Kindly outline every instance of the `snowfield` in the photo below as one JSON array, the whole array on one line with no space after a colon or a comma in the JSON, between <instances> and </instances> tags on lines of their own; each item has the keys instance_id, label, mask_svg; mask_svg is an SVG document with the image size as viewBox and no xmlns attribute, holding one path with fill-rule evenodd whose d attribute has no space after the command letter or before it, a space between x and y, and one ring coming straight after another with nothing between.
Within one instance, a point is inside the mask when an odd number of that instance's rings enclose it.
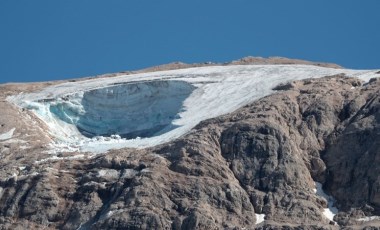
<instances>
[{"instance_id":1,"label":"snowfield","mask_svg":"<svg viewBox=\"0 0 380 230\"><path fill-rule=\"evenodd\" d=\"M309 78L317 78L341 73L367 81L371 78L379 76L376 70L360 70L336 69L305 65L237 65L233 66L214 66L145 73L64 83L48 87L41 91L32 93L11 96L6 99L23 108L31 110L48 126L50 134L54 137L55 141L51 143L52 151L57 152L63 151L70 152L78 151L100 153L112 149L127 147L134 147L141 148L153 146L173 140L185 134L201 121L210 118L229 113L249 103L272 93L272 88L284 82Z\"/></svg>"}]
</instances>

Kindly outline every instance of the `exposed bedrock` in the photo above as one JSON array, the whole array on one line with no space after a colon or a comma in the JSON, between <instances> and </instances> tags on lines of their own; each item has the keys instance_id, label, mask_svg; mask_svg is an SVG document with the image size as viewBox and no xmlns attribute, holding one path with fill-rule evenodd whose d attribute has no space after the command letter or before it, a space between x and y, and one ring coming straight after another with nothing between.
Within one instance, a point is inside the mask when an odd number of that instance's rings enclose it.
<instances>
[{"instance_id":1,"label":"exposed bedrock","mask_svg":"<svg viewBox=\"0 0 380 230\"><path fill-rule=\"evenodd\" d=\"M147 82L135 82L110 86L103 88L93 89L80 94L67 95L50 106L50 110L57 118L70 124L74 124L83 135L88 137L99 136L110 136L116 134L127 138L146 137L150 137L162 130L168 131L174 128L171 123L174 119L178 118L182 108L184 100L191 94L194 88L191 84L183 81L151 81Z\"/></svg>"},{"instance_id":2,"label":"exposed bedrock","mask_svg":"<svg viewBox=\"0 0 380 230\"><path fill-rule=\"evenodd\" d=\"M353 101L347 105L342 112L346 118L344 122L329 136L328 143L329 147L324 150L323 158L327 165L326 182L326 187L339 201L341 208L346 210L353 206L358 207L365 207L365 211L373 214L380 215L380 169L379 165L380 161L380 103L379 90L364 94L360 99ZM375 81L367 87L370 88L374 85L379 85L379 81Z\"/></svg>"},{"instance_id":3,"label":"exposed bedrock","mask_svg":"<svg viewBox=\"0 0 380 230\"><path fill-rule=\"evenodd\" d=\"M16 177L0 180L0 225L6 228L28 228L91 229L304 229L323 229L379 227L377 221L367 222L359 221L366 216L380 215L379 108L380 81L373 80L363 85L359 80L340 75L329 77L293 82L277 87L279 91L229 114L201 122L188 134L176 140L153 148L113 150L90 159L59 161L46 161L25 170ZM328 206L326 200L316 195L314 181L320 182L326 192L334 197L340 212L334 219L340 226L335 225L325 217L322 210ZM265 214L265 221L256 226L256 214Z\"/></svg>"}]
</instances>

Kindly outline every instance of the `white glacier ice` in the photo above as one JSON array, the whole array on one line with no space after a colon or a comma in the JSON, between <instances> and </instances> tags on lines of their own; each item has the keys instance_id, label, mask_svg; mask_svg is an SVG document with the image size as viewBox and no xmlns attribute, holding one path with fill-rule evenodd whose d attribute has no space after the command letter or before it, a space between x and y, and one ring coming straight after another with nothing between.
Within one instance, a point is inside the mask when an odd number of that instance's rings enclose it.
<instances>
[{"instance_id":1,"label":"white glacier ice","mask_svg":"<svg viewBox=\"0 0 380 230\"><path fill-rule=\"evenodd\" d=\"M6 99L19 106L31 110L43 121L47 124L50 134L56 139L52 146L55 151L78 151L105 152L110 149L128 147L142 148L164 143L179 137L185 134L201 121L231 112L253 101L272 93L272 88L283 82L308 78L314 78L343 73L349 76L355 76L367 81L376 75L377 70L360 70L338 69L304 65L238 65L234 66L223 66L201 67L175 70L144 73L63 83L47 87L41 91L11 96Z\"/></svg>"},{"instance_id":2,"label":"white glacier ice","mask_svg":"<svg viewBox=\"0 0 380 230\"><path fill-rule=\"evenodd\" d=\"M143 82L119 84L68 95L63 98L49 102L50 106L50 112L57 118L69 124L74 125L81 134L88 137L117 135L129 139L133 139L137 137L150 137L155 135L164 129L169 130L175 128L171 123L181 111L183 102L192 92L195 87L184 81L147 81Z\"/></svg>"}]
</instances>

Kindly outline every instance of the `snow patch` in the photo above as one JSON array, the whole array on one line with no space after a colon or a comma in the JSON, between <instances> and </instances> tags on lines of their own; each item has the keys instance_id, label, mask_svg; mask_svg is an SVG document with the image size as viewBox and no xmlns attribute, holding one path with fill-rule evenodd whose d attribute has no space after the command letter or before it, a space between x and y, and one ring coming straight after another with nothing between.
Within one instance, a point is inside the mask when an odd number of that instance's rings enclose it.
<instances>
[{"instance_id":1,"label":"snow patch","mask_svg":"<svg viewBox=\"0 0 380 230\"><path fill-rule=\"evenodd\" d=\"M18 147L23 150L31 148L31 147L26 145L22 145Z\"/></svg>"},{"instance_id":2,"label":"snow patch","mask_svg":"<svg viewBox=\"0 0 380 230\"><path fill-rule=\"evenodd\" d=\"M265 214L255 214L256 218L256 224L259 224L265 221Z\"/></svg>"},{"instance_id":3,"label":"snow patch","mask_svg":"<svg viewBox=\"0 0 380 230\"><path fill-rule=\"evenodd\" d=\"M12 129L7 132L6 132L2 134L0 134L0 141L5 140L12 138L15 130L15 128L12 128Z\"/></svg>"},{"instance_id":4,"label":"snow patch","mask_svg":"<svg viewBox=\"0 0 380 230\"><path fill-rule=\"evenodd\" d=\"M72 160L83 159L87 157L88 156L90 155L81 154L79 154L77 155L65 157L62 157L54 156L47 158L37 161L34 162L37 164L43 163L48 161L65 160Z\"/></svg>"},{"instance_id":5,"label":"snow patch","mask_svg":"<svg viewBox=\"0 0 380 230\"><path fill-rule=\"evenodd\" d=\"M187 133L201 121L231 112L247 104L272 93L272 89L280 83L309 78L316 78L343 73L347 75L365 80L375 77L378 70L360 70L338 69L304 65L237 65L235 66L222 66L202 67L126 75L109 78L98 78L76 82L68 82L48 87L38 92L11 96L6 99L23 108L29 109L40 119L45 122L55 140L50 147L55 151L103 153L111 149L117 149L127 147L143 148L153 146L173 140Z\"/></svg>"},{"instance_id":6,"label":"snow patch","mask_svg":"<svg viewBox=\"0 0 380 230\"><path fill-rule=\"evenodd\" d=\"M125 169L122 175L122 179L126 178L129 179L133 178L134 177L138 174L138 171L131 169Z\"/></svg>"},{"instance_id":7,"label":"snow patch","mask_svg":"<svg viewBox=\"0 0 380 230\"><path fill-rule=\"evenodd\" d=\"M102 178L117 179L118 179L120 175L119 171L112 169L102 169L98 171L98 175L97 176Z\"/></svg>"},{"instance_id":8,"label":"snow patch","mask_svg":"<svg viewBox=\"0 0 380 230\"><path fill-rule=\"evenodd\" d=\"M105 216L105 218L107 218L111 217L114 213L114 211L108 211Z\"/></svg>"},{"instance_id":9,"label":"snow patch","mask_svg":"<svg viewBox=\"0 0 380 230\"><path fill-rule=\"evenodd\" d=\"M366 222L378 220L380 221L380 216L367 216L369 217L365 217L357 219L357 221L361 221Z\"/></svg>"},{"instance_id":10,"label":"snow patch","mask_svg":"<svg viewBox=\"0 0 380 230\"><path fill-rule=\"evenodd\" d=\"M314 190L315 194L320 197L324 198L327 202L328 203L328 207L324 209L323 213L325 217L336 224L336 223L333 219L336 214L338 213L338 209L335 207L334 206L334 199L333 197L328 195L324 192L322 188L322 184L318 182L315 182L316 187Z\"/></svg>"},{"instance_id":11,"label":"snow patch","mask_svg":"<svg viewBox=\"0 0 380 230\"><path fill-rule=\"evenodd\" d=\"M145 168L140 171L142 173L152 173L152 170L149 168Z\"/></svg>"},{"instance_id":12,"label":"snow patch","mask_svg":"<svg viewBox=\"0 0 380 230\"><path fill-rule=\"evenodd\" d=\"M10 138L12 139L8 139L3 142L6 143L10 143L8 144L13 143L19 143L24 144L22 143L26 143L28 142L17 138Z\"/></svg>"}]
</instances>

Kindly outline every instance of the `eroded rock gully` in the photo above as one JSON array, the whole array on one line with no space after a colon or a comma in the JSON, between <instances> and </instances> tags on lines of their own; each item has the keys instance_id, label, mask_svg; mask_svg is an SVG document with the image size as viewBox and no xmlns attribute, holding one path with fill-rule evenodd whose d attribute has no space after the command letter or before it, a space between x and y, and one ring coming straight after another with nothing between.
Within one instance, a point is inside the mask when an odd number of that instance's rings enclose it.
<instances>
[{"instance_id":1,"label":"eroded rock gully","mask_svg":"<svg viewBox=\"0 0 380 230\"><path fill-rule=\"evenodd\" d=\"M88 159L49 161L33 164L12 177L2 175L0 183L0 226L4 229L10 228L111 229L309 229L364 228L370 226L376 227L378 223L358 221L361 217L380 215L380 163L379 101L380 81L373 80L363 85L359 80L339 75L288 83L277 87L277 92L229 114L202 122L187 135L170 143L144 150L130 149L115 150ZM314 193L315 181L322 183L324 190L333 196L340 213L335 216L336 226L321 213L327 205L326 201ZM265 214L265 222L256 225L256 214ZM31 149L29 153L31 159L41 150ZM15 167L20 160L16 158L11 162ZM4 167L10 167L7 163L2 163Z\"/></svg>"}]
</instances>

